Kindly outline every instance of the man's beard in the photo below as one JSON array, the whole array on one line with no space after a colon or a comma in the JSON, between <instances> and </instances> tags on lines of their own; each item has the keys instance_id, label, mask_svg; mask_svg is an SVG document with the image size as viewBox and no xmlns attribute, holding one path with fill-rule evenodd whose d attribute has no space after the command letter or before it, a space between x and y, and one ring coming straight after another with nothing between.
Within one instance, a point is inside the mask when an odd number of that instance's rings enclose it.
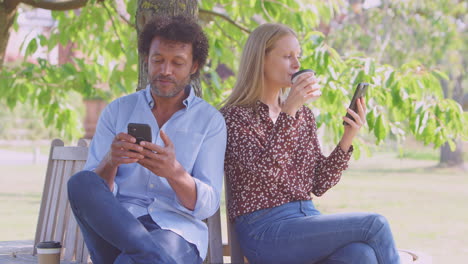
<instances>
[{"instance_id":1,"label":"man's beard","mask_svg":"<svg viewBox=\"0 0 468 264\"><path fill-rule=\"evenodd\" d=\"M177 95L189 84L190 80L190 78L188 78L182 82L178 82L172 78L157 76L150 82L151 92L152 90L153 94L159 97L171 98ZM174 88L170 90L171 91L164 92L159 89L155 83L159 80L169 81L174 84Z\"/></svg>"}]
</instances>

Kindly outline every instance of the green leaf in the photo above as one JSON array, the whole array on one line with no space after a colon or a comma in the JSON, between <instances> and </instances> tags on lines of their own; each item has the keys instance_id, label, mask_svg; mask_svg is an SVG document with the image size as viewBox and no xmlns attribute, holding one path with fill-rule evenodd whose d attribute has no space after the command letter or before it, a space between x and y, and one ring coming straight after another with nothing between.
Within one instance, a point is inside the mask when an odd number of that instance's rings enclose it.
<instances>
[{"instance_id":1,"label":"green leaf","mask_svg":"<svg viewBox=\"0 0 468 264\"><path fill-rule=\"evenodd\" d=\"M452 152L456 150L456 144L452 139L448 139L447 143L449 144L450 149Z\"/></svg>"},{"instance_id":2,"label":"green leaf","mask_svg":"<svg viewBox=\"0 0 468 264\"><path fill-rule=\"evenodd\" d=\"M129 13L131 17L134 18L136 14L138 1L134 1L130 0L131 1L127 1L127 5L126 8L128 15ZM206 1L201 1L204 2Z\"/></svg>"},{"instance_id":3,"label":"green leaf","mask_svg":"<svg viewBox=\"0 0 468 264\"><path fill-rule=\"evenodd\" d=\"M366 120L369 127L369 129L371 132L374 128L375 122L376 121L374 111L373 109L372 111L368 112L366 116Z\"/></svg>"},{"instance_id":4,"label":"green leaf","mask_svg":"<svg viewBox=\"0 0 468 264\"><path fill-rule=\"evenodd\" d=\"M387 87L390 87L394 84L395 80L395 73L393 70L389 75L385 83L386 88Z\"/></svg>"},{"instance_id":5,"label":"green leaf","mask_svg":"<svg viewBox=\"0 0 468 264\"><path fill-rule=\"evenodd\" d=\"M433 70L432 73L435 76L440 80L449 80L449 78L447 74L441 71L437 70Z\"/></svg>"},{"instance_id":6,"label":"green leaf","mask_svg":"<svg viewBox=\"0 0 468 264\"><path fill-rule=\"evenodd\" d=\"M36 37L35 39L34 37L29 43L26 49L25 54L25 58L30 56L34 54L37 50L38 46Z\"/></svg>"},{"instance_id":7,"label":"green leaf","mask_svg":"<svg viewBox=\"0 0 468 264\"><path fill-rule=\"evenodd\" d=\"M377 140L377 144L385 139L386 136L388 132L384 122L384 119L382 115L379 115L375 123L374 132L375 137L376 135Z\"/></svg>"}]
</instances>

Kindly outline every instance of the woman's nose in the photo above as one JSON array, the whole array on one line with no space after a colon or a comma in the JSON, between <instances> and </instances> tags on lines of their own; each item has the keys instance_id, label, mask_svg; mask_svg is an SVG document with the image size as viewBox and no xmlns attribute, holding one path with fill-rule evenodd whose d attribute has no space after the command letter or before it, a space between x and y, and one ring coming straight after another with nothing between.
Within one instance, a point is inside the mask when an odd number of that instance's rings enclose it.
<instances>
[{"instance_id":1,"label":"woman's nose","mask_svg":"<svg viewBox=\"0 0 468 264\"><path fill-rule=\"evenodd\" d=\"M301 64L300 63L299 59L296 57L294 57L293 60L292 65L293 69L297 70L298 69L299 69Z\"/></svg>"}]
</instances>

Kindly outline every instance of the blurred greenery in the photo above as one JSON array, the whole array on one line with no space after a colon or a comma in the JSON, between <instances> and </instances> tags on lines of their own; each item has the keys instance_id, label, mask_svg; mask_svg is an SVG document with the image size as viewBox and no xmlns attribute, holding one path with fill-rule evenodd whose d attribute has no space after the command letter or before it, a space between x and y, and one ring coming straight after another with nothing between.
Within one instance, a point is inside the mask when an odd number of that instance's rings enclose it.
<instances>
[{"instance_id":1,"label":"blurred greenery","mask_svg":"<svg viewBox=\"0 0 468 264\"><path fill-rule=\"evenodd\" d=\"M456 7L437 11L455 0L431 0L432 5L405 4L409 1L392 1L390 9L388 1L381 1L380 6L356 11L353 3L360 1L329 0L325 1L286 0L278 1L220 1L208 0L199 2L199 20L209 37L210 45L209 62L203 70L202 81L203 97L209 102L216 105L226 98L234 84L235 76L223 79L218 75L218 65L223 64L236 73L243 44L248 36L246 32L265 22L277 22L289 25L297 32L303 48L302 67L314 69L321 79L323 86L323 97L312 105L317 115L318 127L325 126L328 141L337 142L343 131L341 120L356 84L365 81L371 84L367 98L369 131L375 138L370 142L359 138L355 141L356 157L371 144L379 144L388 138L402 139L410 133L426 144L432 143L435 148L447 142L454 148L456 138L468 139L468 113L464 113L459 104L452 99L444 98L441 80L450 81L451 72L447 72L448 67L439 67L446 55L443 50L453 51L462 44L450 45L448 37L458 43L463 43L465 34L455 34L458 21L466 22L464 14L454 13ZM70 138L78 138L81 134L76 107L67 103L72 90L86 98L103 98L109 101L124 94L134 91L137 86L137 38L134 26L130 21L135 21L135 12L138 1L124 0L126 10L120 10L104 1L90 1L78 11L53 11L52 15L56 23L49 36L40 35L25 43L27 59L40 46L46 46L49 51L58 46L72 43L75 56L71 62L61 65L52 65L43 58L33 63L25 60L20 66L5 66L0 75L0 101L11 108L20 103L28 103L43 116L45 125L54 127ZM404 25L418 25L418 19L413 17L422 10L429 12L424 18L436 13L438 19L450 15L456 19L430 20L419 27L406 29L426 29L417 34L417 39L406 37L410 32L401 32L392 28ZM435 32L431 36L433 49L424 49L406 52L407 47L426 43L427 30ZM393 35L398 35L401 43L393 42ZM462 3L457 8L464 11L467 6ZM392 38L390 44L380 38L387 37ZM353 19L365 21L363 23L351 23ZM439 27L439 32L427 27L431 26ZM121 18L123 14L129 17L128 21ZM446 29L450 36L442 34ZM433 56L433 60L422 59ZM391 27L392 33L386 34Z\"/></svg>"},{"instance_id":2,"label":"blurred greenery","mask_svg":"<svg viewBox=\"0 0 468 264\"><path fill-rule=\"evenodd\" d=\"M8 108L4 103L0 102L0 122L0 140L49 140L55 138L70 138L65 135L66 131L62 130L58 130L51 126L46 126L45 117L40 113L31 105L27 103L19 103L12 109ZM69 104L73 106L77 118L81 121L84 113L84 107L80 101L75 99L82 97L78 94L74 94L75 100L68 99ZM82 132L82 122L77 122L77 131Z\"/></svg>"}]
</instances>

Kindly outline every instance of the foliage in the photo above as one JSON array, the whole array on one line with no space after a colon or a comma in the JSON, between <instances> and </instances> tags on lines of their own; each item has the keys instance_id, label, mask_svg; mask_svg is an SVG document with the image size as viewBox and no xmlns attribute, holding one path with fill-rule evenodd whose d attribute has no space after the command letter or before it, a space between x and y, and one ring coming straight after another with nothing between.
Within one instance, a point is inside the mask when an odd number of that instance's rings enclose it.
<instances>
[{"instance_id":1,"label":"foliage","mask_svg":"<svg viewBox=\"0 0 468 264\"><path fill-rule=\"evenodd\" d=\"M199 1L199 17L210 40L209 62L203 70L202 86L204 99L217 106L228 94L234 83L233 75L223 81L217 72L218 65L223 64L234 71L237 70L242 46L248 36L245 29L252 30L262 22L279 22L290 26L297 31L303 50L303 67L314 69L321 78L323 86L323 97L311 106L317 110L318 126L325 126L335 143L343 132L342 118L357 83L365 81L371 84L367 98L369 112L367 118L369 129L375 136L377 144L389 136L401 136L408 131L424 142L432 142L437 146L458 137L468 138L466 126L468 117L453 100L444 99L438 78L446 75L442 72L411 61L400 67L379 64L376 59L356 53L342 55L330 46L329 38L316 30L320 25L331 23L346 6L342 0L314 1L272 0L256 1L252 0L236 1L218 0ZM102 97L110 100L134 90L137 82L137 65L136 32L132 25L121 18L121 13L104 1L92 1L79 11L52 12L57 24L50 36L40 36L26 44L29 56L39 45L51 48L73 42L76 58L70 63L58 66L39 59L37 64L25 63L20 67L3 69L0 81L0 99L12 107L18 102L30 102L47 117L48 125L54 124L69 135L76 136L76 120L73 124L72 109L62 103L72 89L86 97ZM130 16L129 22L135 20L136 1L125 1L127 12ZM366 143L357 140L357 151Z\"/></svg>"},{"instance_id":2,"label":"foliage","mask_svg":"<svg viewBox=\"0 0 468 264\"><path fill-rule=\"evenodd\" d=\"M327 41L338 50L350 56L359 52L364 52L369 56L376 59L378 63L387 63L397 67L407 64L416 66L418 61L424 65L421 69L431 72L436 79L431 80L435 85L433 90L426 89L427 92L440 93L441 89L435 82L439 81L443 87L445 97L461 102L463 95L468 92L468 73L467 69L468 57L468 2L456 0L430 0L426 1L382 1L379 5L362 9L346 9L340 21L335 21L338 25L330 29ZM466 115L458 111L448 115L449 109L459 108L453 101L439 101L439 94L434 96L430 95L423 100L419 101L416 110L419 115L408 118L403 117L405 127L409 125L412 133L427 144L432 140L437 148L441 143L441 138L436 135L455 129L466 129ZM401 91L392 88L392 99L401 102ZM451 127L450 120L461 120L459 128ZM430 83L423 83L417 90L430 87ZM392 115L401 115L401 111L391 111ZM395 130L398 125L390 122L391 127ZM406 103L400 105L396 110L401 107L407 108ZM453 140L447 140L453 149ZM400 122L399 117L390 119ZM397 135L405 133L391 133ZM444 114L440 114L441 108Z\"/></svg>"}]
</instances>

